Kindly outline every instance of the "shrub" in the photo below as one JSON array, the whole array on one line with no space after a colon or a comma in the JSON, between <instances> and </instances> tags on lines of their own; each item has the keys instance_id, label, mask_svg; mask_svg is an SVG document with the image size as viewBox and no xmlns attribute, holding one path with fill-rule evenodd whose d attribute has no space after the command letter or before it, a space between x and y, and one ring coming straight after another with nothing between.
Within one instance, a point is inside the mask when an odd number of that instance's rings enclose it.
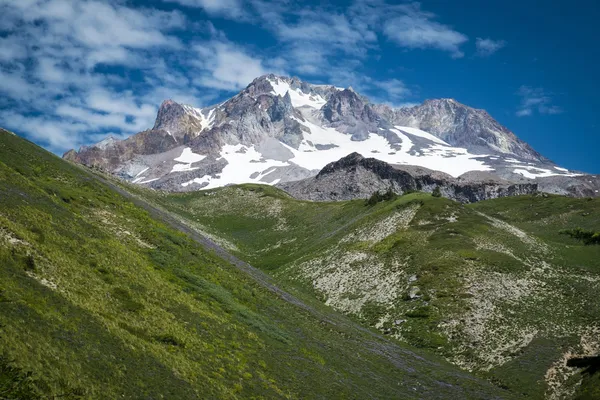
<instances>
[{"instance_id":1,"label":"shrub","mask_svg":"<svg viewBox=\"0 0 600 400\"><path fill-rule=\"evenodd\" d=\"M24 259L24 269L27 271L35 271L36 269L36 265L35 258L30 254L28 254Z\"/></svg>"},{"instance_id":2,"label":"shrub","mask_svg":"<svg viewBox=\"0 0 600 400\"><path fill-rule=\"evenodd\" d=\"M410 318L428 318L430 314L430 307L428 306L424 306L411 311L408 311L405 315Z\"/></svg>"},{"instance_id":3,"label":"shrub","mask_svg":"<svg viewBox=\"0 0 600 400\"><path fill-rule=\"evenodd\" d=\"M125 289L119 287L112 290L112 296L119 301L123 309L124 310L130 312L138 312L144 309L144 305L134 300L133 299L129 291Z\"/></svg>"},{"instance_id":4,"label":"shrub","mask_svg":"<svg viewBox=\"0 0 600 400\"><path fill-rule=\"evenodd\" d=\"M433 190L432 195L434 197L441 197L441 191L439 186L435 186L437 187Z\"/></svg>"},{"instance_id":5,"label":"shrub","mask_svg":"<svg viewBox=\"0 0 600 400\"><path fill-rule=\"evenodd\" d=\"M180 347L185 347L185 344L180 340L173 335L171 334L164 334L156 337L156 340L164 344Z\"/></svg>"},{"instance_id":6,"label":"shrub","mask_svg":"<svg viewBox=\"0 0 600 400\"><path fill-rule=\"evenodd\" d=\"M42 397L36 386L36 382L31 372L22 370L14 365L4 356L0 356L0 398L13 399L41 399Z\"/></svg>"},{"instance_id":7,"label":"shrub","mask_svg":"<svg viewBox=\"0 0 600 400\"><path fill-rule=\"evenodd\" d=\"M600 244L600 232L589 231L578 228L574 228L576 229L562 230L558 233L562 234L567 235L575 239L581 240L587 245Z\"/></svg>"},{"instance_id":8,"label":"shrub","mask_svg":"<svg viewBox=\"0 0 600 400\"><path fill-rule=\"evenodd\" d=\"M366 202L367 207L368 206L372 206L380 202L385 201L395 200L398 196L393 192L392 188L389 188L386 192L382 193L379 191L375 191Z\"/></svg>"}]
</instances>

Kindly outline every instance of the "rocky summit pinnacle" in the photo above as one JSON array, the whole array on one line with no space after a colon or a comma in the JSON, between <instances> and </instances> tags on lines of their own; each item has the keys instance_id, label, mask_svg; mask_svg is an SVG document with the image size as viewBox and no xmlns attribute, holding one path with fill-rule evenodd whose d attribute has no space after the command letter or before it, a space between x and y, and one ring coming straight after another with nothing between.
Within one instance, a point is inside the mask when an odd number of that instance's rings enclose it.
<instances>
[{"instance_id":1,"label":"rocky summit pinnacle","mask_svg":"<svg viewBox=\"0 0 600 400\"><path fill-rule=\"evenodd\" d=\"M411 165L445 174L453 178L469 173L485 173L515 184L545 182L544 187L559 193L568 185L570 193L596 193L582 175L559 167L538 153L509 130L496 121L485 111L466 106L453 99L433 99L415 107L394 109L386 105L375 104L351 88L344 89L330 85L312 84L299 79L269 74L257 78L235 96L217 105L200 108L165 100L160 107L153 128L122 140L107 141L65 153L64 158L87 165L95 165L135 183L172 191L187 191L250 182L277 184L313 177L326 166L352 153L374 158L390 165Z\"/></svg>"}]
</instances>

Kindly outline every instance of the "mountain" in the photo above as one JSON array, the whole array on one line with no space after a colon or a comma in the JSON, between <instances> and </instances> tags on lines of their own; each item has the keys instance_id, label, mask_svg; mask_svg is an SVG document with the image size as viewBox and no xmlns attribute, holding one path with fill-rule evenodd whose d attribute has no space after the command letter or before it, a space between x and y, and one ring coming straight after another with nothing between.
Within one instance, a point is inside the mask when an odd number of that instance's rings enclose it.
<instances>
[{"instance_id":1,"label":"mountain","mask_svg":"<svg viewBox=\"0 0 600 400\"><path fill-rule=\"evenodd\" d=\"M139 189L183 220L227 245L235 254L273 276L280 284L312 295L327 305L388 336L438 354L453 363L528 399L596 399L600 393L600 372L591 367L587 370L569 367L569 358L593 357L600 354L600 303L597 299L600 286L600 246L586 243L563 233L578 228L586 232L600 232L600 199L583 199L535 193L464 204L422 192L380 198L378 203L357 200L329 202L296 200L277 188L261 185L240 185L198 192L171 194ZM360 179L363 174L385 179L386 172L395 183L403 177L411 184L413 178L376 160L359 158L356 154L328 167L316 179ZM445 174L421 171L424 180L451 179Z\"/></svg>"},{"instance_id":2,"label":"mountain","mask_svg":"<svg viewBox=\"0 0 600 400\"><path fill-rule=\"evenodd\" d=\"M390 189L397 194L402 194L413 191L432 192L438 188L442 196L464 203L469 203L494 198L537 193L538 189L538 183L514 183L503 180L487 172L472 172L464 174L459 178L454 178L450 175L420 167L397 165L391 165L374 158L365 158L356 152L345 157L324 167L316 176L297 181L281 183L276 185L298 199L317 201L330 201L360 199L368 198L375 192L384 192Z\"/></svg>"},{"instance_id":3,"label":"mountain","mask_svg":"<svg viewBox=\"0 0 600 400\"><path fill-rule=\"evenodd\" d=\"M12 133L0 129L0 359L0 398L17 400L66 399L127 399L364 398L448 399L517 398L521 397L448 363L440 357L374 332L306 296L285 291L269 276L226 252L194 227L153 205L141 194L131 195L128 188L63 160ZM189 131L172 127L168 130L180 141Z\"/></svg>"},{"instance_id":4,"label":"mountain","mask_svg":"<svg viewBox=\"0 0 600 400\"><path fill-rule=\"evenodd\" d=\"M575 187L568 192L574 194L592 191L595 196L596 185L579 190L580 182L572 179L583 175L559 167L538 153L491 117L487 112L469 107L450 99L429 100L418 106L398 109L372 103L353 89L310 84L295 78L266 75L256 79L237 95L220 104L200 109L166 100L160 107L154 127L122 141L111 140L65 153L65 159L86 165L99 167L134 183L175 192L214 188L239 183L259 183L274 184L295 181L315 176L323 167L354 152L395 165L411 165L445 173L455 178L472 171L488 172L513 183L524 183L544 177L563 177L544 187L565 192L564 185Z\"/></svg>"},{"instance_id":5,"label":"mountain","mask_svg":"<svg viewBox=\"0 0 600 400\"><path fill-rule=\"evenodd\" d=\"M419 128L430 133L455 146L467 148L470 152L478 154L487 154L493 152L505 155L512 155L524 160L546 163L551 162L538 153L527 144L516 137L516 135L493 119L485 110L479 110L464 106L453 99L435 99L426 101L421 105L410 108L404 108L393 110L386 106L377 106L381 113L388 116L390 122L396 125L404 125Z\"/></svg>"}]
</instances>

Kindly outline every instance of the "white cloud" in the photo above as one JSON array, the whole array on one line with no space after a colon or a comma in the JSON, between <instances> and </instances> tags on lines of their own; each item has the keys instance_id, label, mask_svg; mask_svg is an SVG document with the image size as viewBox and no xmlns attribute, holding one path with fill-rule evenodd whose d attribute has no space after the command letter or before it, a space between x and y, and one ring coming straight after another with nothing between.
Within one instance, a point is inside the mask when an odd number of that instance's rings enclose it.
<instances>
[{"instance_id":1,"label":"white cloud","mask_svg":"<svg viewBox=\"0 0 600 400\"><path fill-rule=\"evenodd\" d=\"M232 91L241 89L248 85L254 78L265 74L268 70L262 60L249 54L240 47L231 43L215 40L195 45L194 49L197 54L197 58L194 64L200 69L201 73L195 80L199 85L212 88Z\"/></svg>"},{"instance_id":2,"label":"white cloud","mask_svg":"<svg viewBox=\"0 0 600 400\"><path fill-rule=\"evenodd\" d=\"M404 47L425 49L430 48L437 49L449 52L455 58L461 58L465 54L460 50L460 46L468 40L467 36L454 30L447 26L432 20L430 14L423 13L416 10L406 15L400 16L387 20L384 25L383 30L384 34L391 40Z\"/></svg>"},{"instance_id":3,"label":"white cloud","mask_svg":"<svg viewBox=\"0 0 600 400\"><path fill-rule=\"evenodd\" d=\"M383 90L387 93L389 100L398 100L410 95L410 91L408 87L401 81L397 79L390 79L392 80L375 81L371 81L371 84L377 88Z\"/></svg>"},{"instance_id":4,"label":"white cloud","mask_svg":"<svg viewBox=\"0 0 600 400\"><path fill-rule=\"evenodd\" d=\"M403 105L412 92L399 76L372 81L363 70L364 61L375 54L382 37L404 48L427 48L445 51L456 57L462 56L461 45L468 40L466 36L439 21L436 16L421 9L418 3L389 4L384 0L356 0L347 8L322 5L298 7L293 1L237 0L162 0L189 12L191 7L202 9L208 14L242 21L246 24L259 24L274 36L277 46L254 48L232 42L209 22L193 22L181 11L161 11L148 6L134 7L126 0L0 0L0 118L7 127L25 133L58 152L87 143L109 133L124 136L152 127L157 107L165 98L200 106L214 102L222 93L240 90L258 76L271 72L281 74L300 74L343 87L350 86L383 102ZM550 114L554 110L546 105L539 109Z\"/></svg>"},{"instance_id":5,"label":"white cloud","mask_svg":"<svg viewBox=\"0 0 600 400\"><path fill-rule=\"evenodd\" d=\"M333 10L321 7L304 6L300 9L291 7L289 2L274 3L261 0L252 0L252 4L264 28L272 32L276 39L282 44L278 56L286 61L286 70L307 75L322 75L335 68L332 64L332 59L344 59L344 63L349 63L356 59L364 59L370 49L376 48L377 38L376 31L351 10Z\"/></svg>"},{"instance_id":6,"label":"white cloud","mask_svg":"<svg viewBox=\"0 0 600 400\"><path fill-rule=\"evenodd\" d=\"M481 57L486 57L490 56L499 50L506 46L506 42L503 40L494 40L487 38L485 39L477 37L476 42L477 55Z\"/></svg>"},{"instance_id":7,"label":"white cloud","mask_svg":"<svg viewBox=\"0 0 600 400\"><path fill-rule=\"evenodd\" d=\"M550 115L562 113L564 110L560 107L552 104L553 100L550 93L549 95L543 88L535 88L523 85L519 89L517 93L521 98L521 103L519 108L515 114L520 117L533 115L535 111L540 114L550 114Z\"/></svg>"},{"instance_id":8,"label":"white cloud","mask_svg":"<svg viewBox=\"0 0 600 400\"><path fill-rule=\"evenodd\" d=\"M177 3L184 6L189 7L202 8L207 13L211 15L220 15L235 19L245 18L246 13L240 0L162 0L171 3Z\"/></svg>"}]
</instances>

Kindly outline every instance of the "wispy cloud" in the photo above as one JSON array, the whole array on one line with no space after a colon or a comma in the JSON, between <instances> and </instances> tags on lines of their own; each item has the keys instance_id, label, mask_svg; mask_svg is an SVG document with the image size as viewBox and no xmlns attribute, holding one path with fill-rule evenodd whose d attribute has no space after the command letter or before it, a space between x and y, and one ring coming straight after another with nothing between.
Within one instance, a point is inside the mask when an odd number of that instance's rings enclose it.
<instances>
[{"instance_id":1,"label":"wispy cloud","mask_svg":"<svg viewBox=\"0 0 600 400\"><path fill-rule=\"evenodd\" d=\"M394 8L397 15L386 20L383 24L383 32L387 38L403 47L409 48L428 49L428 48L449 52L453 58L460 58L464 56L463 50L461 52L460 46L468 41L468 37L450 27L435 20L436 15L422 10L419 3L412 3L408 5L401 5Z\"/></svg>"},{"instance_id":2,"label":"wispy cloud","mask_svg":"<svg viewBox=\"0 0 600 400\"><path fill-rule=\"evenodd\" d=\"M481 57L488 57L506 46L506 42L503 40L494 40L487 38L481 38L477 37L476 40L476 45L477 55Z\"/></svg>"},{"instance_id":3,"label":"wispy cloud","mask_svg":"<svg viewBox=\"0 0 600 400\"><path fill-rule=\"evenodd\" d=\"M400 104L403 104L406 98L411 95L411 91L403 81L397 79L383 80L374 80L370 78L365 78L365 82L366 86L365 91L371 95L372 101L379 103L385 103L395 108Z\"/></svg>"},{"instance_id":4,"label":"wispy cloud","mask_svg":"<svg viewBox=\"0 0 600 400\"><path fill-rule=\"evenodd\" d=\"M238 90L246 86L255 78L268 72L269 71L283 73L275 68L268 69L260 58L254 57L239 46L224 40L218 39L196 44L193 48L197 55L197 59L192 64L199 69L201 73L193 80L200 86L231 91Z\"/></svg>"},{"instance_id":5,"label":"wispy cloud","mask_svg":"<svg viewBox=\"0 0 600 400\"><path fill-rule=\"evenodd\" d=\"M247 16L247 12L244 8L241 0L162 0L169 3L177 3L184 6L189 7L201 8L210 15L222 16L234 19L245 19Z\"/></svg>"},{"instance_id":6,"label":"wispy cloud","mask_svg":"<svg viewBox=\"0 0 600 400\"><path fill-rule=\"evenodd\" d=\"M533 87L522 85L516 93L521 97L521 103L519 108L516 113L516 115L521 117L534 115L534 113L545 114L559 114L563 112L563 108L552 104L553 100L550 94L546 92L543 88L531 88Z\"/></svg>"}]
</instances>

